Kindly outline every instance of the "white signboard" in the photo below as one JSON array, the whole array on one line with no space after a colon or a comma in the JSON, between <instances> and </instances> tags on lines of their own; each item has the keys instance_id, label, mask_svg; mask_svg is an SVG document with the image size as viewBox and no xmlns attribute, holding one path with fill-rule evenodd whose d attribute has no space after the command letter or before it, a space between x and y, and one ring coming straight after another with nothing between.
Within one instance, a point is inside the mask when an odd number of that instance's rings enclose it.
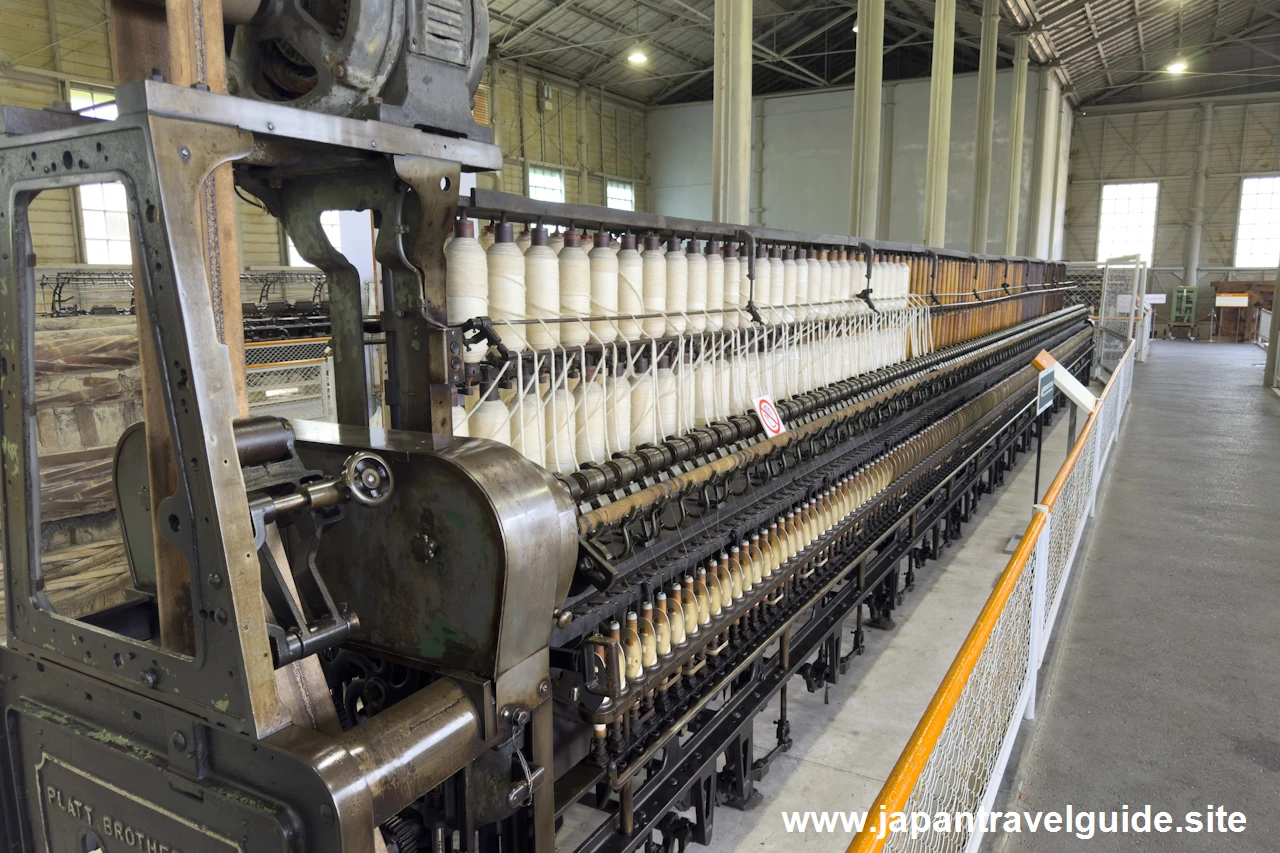
<instances>
[{"instance_id":1,"label":"white signboard","mask_svg":"<svg viewBox=\"0 0 1280 853\"><path fill-rule=\"evenodd\" d=\"M1144 297L1145 304L1150 305L1166 304L1167 300L1167 294L1163 293L1147 293Z\"/></svg>"},{"instance_id":2,"label":"white signboard","mask_svg":"<svg viewBox=\"0 0 1280 853\"><path fill-rule=\"evenodd\" d=\"M1037 415L1041 414L1052 406L1055 394L1055 365L1040 371L1038 377Z\"/></svg>"},{"instance_id":3,"label":"white signboard","mask_svg":"<svg viewBox=\"0 0 1280 853\"><path fill-rule=\"evenodd\" d=\"M1249 298L1248 294L1217 294L1215 300L1215 307L1234 307L1241 308L1248 307L1249 303Z\"/></svg>"},{"instance_id":4,"label":"white signboard","mask_svg":"<svg viewBox=\"0 0 1280 853\"><path fill-rule=\"evenodd\" d=\"M754 398L754 407L762 427L768 437L774 437L783 433L786 428L774 403L768 396Z\"/></svg>"}]
</instances>

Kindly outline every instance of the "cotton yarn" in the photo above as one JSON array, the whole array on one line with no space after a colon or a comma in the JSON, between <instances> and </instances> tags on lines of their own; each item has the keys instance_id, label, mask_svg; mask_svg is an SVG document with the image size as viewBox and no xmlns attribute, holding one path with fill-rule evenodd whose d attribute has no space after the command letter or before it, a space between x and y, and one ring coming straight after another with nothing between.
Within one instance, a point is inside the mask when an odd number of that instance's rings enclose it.
<instances>
[{"instance_id":1,"label":"cotton yarn","mask_svg":"<svg viewBox=\"0 0 1280 853\"><path fill-rule=\"evenodd\" d=\"M555 473L569 473L577 468L575 453L574 428L574 403L572 393L561 384L550 393L545 409L546 428L546 456L545 467Z\"/></svg>"},{"instance_id":2,"label":"cotton yarn","mask_svg":"<svg viewBox=\"0 0 1280 853\"><path fill-rule=\"evenodd\" d=\"M627 452L634 446L631 442L632 424L631 419L632 389L631 384L625 375L625 365L619 364L615 372L606 378L606 415L607 443L611 452Z\"/></svg>"},{"instance_id":3,"label":"cotton yarn","mask_svg":"<svg viewBox=\"0 0 1280 853\"><path fill-rule=\"evenodd\" d=\"M639 339L643 330L641 322L627 318L645 313L644 292L644 262L636 247L635 236L628 233L623 236L620 250L616 257L618 268L618 313L623 319L619 321L619 334L622 339L630 341Z\"/></svg>"},{"instance_id":4,"label":"cotton yarn","mask_svg":"<svg viewBox=\"0 0 1280 853\"><path fill-rule=\"evenodd\" d=\"M686 254L682 250L680 240L673 235L667 243L664 257L666 264L666 294L664 310L669 313L666 319L665 332L666 336L676 336L684 333L687 328L688 320L686 314L688 307L688 262Z\"/></svg>"},{"instance_id":5,"label":"cotton yarn","mask_svg":"<svg viewBox=\"0 0 1280 853\"><path fill-rule=\"evenodd\" d=\"M741 278L737 247L730 245L726 245L723 250L723 301L726 310L723 315L723 323L725 328L739 328L740 320L738 310L741 282Z\"/></svg>"},{"instance_id":6,"label":"cotton yarn","mask_svg":"<svg viewBox=\"0 0 1280 853\"><path fill-rule=\"evenodd\" d=\"M571 321L559 324L560 345L564 347L578 347L590 342L591 330L584 319L591 316L592 307L591 278L591 263L588 253L582 248L580 234L570 231L563 236L564 244L557 256L560 286L560 315Z\"/></svg>"},{"instance_id":7,"label":"cotton yarn","mask_svg":"<svg viewBox=\"0 0 1280 853\"><path fill-rule=\"evenodd\" d=\"M494 321L508 320L517 321L526 319L525 257L513 243L511 223L502 222L495 227L495 239L487 253L489 304L489 314ZM508 348L518 351L525 349L524 327L497 322L495 326L503 342Z\"/></svg>"},{"instance_id":8,"label":"cotton yarn","mask_svg":"<svg viewBox=\"0 0 1280 853\"><path fill-rule=\"evenodd\" d=\"M713 239L707 242L706 253L707 275L707 328L714 331L724 328L724 268L720 245L717 240Z\"/></svg>"},{"instance_id":9,"label":"cotton yarn","mask_svg":"<svg viewBox=\"0 0 1280 853\"><path fill-rule=\"evenodd\" d=\"M555 321L561 314L559 258L548 244L548 235L545 228L538 227L533 230L531 246L524 253L527 308L528 318L534 320ZM525 334L529 346L536 350L550 349L559 345L560 323L546 322L525 325Z\"/></svg>"},{"instance_id":10,"label":"cotton yarn","mask_svg":"<svg viewBox=\"0 0 1280 853\"><path fill-rule=\"evenodd\" d=\"M536 376L533 381L529 381L530 387L528 393L513 401L513 408L518 408L518 430L512 441L512 446L538 465L545 466L545 447L544 420L540 405Z\"/></svg>"},{"instance_id":11,"label":"cotton yarn","mask_svg":"<svg viewBox=\"0 0 1280 853\"><path fill-rule=\"evenodd\" d=\"M702 254L701 243L696 239L692 239L687 242L686 255L688 291L687 309L692 332L703 332L708 326L707 307L708 273L706 256Z\"/></svg>"},{"instance_id":12,"label":"cotton yarn","mask_svg":"<svg viewBox=\"0 0 1280 853\"><path fill-rule=\"evenodd\" d=\"M475 317L489 316L488 292L489 288L487 256L476 237L474 223L467 219L461 219L455 224L454 237L445 248L446 268L446 308L447 322L451 325L459 325ZM484 356L486 347L482 342L466 346L464 353L464 361L471 364L478 363Z\"/></svg>"},{"instance_id":13,"label":"cotton yarn","mask_svg":"<svg viewBox=\"0 0 1280 853\"><path fill-rule=\"evenodd\" d=\"M589 284L589 316L611 318L619 314L619 260L609 246L609 233L597 232L593 239L593 247L588 254ZM595 320L590 323L590 334L601 343L609 343L617 339L618 329L613 320ZM566 273L562 264L562 276ZM565 283L562 279L562 292Z\"/></svg>"},{"instance_id":14,"label":"cotton yarn","mask_svg":"<svg viewBox=\"0 0 1280 853\"><path fill-rule=\"evenodd\" d=\"M771 297L770 301L773 308L770 322L779 323L785 322L787 317L784 272L779 248L774 246L769 248L768 257L769 274L771 285Z\"/></svg>"},{"instance_id":15,"label":"cotton yarn","mask_svg":"<svg viewBox=\"0 0 1280 853\"><path fill-rule=\"evenodd\" d=\"M593 370L589 376L580 381L574 390L576 439L575 444L576 457L579 462L600 461L606 458L606 433L608 426L605 408L606 393L601 374Z\"/></svg>"},{"instance_id":16,"label":"cotton yarn","mask_svg":"<svg viewBox=\"0 0 1280 853\"><path fill-rule=\"evenodd\" d=\"M643 444L654 444L658 439L658 417L655 407L657 384L656 371L650 369L646 360L641 359L637 362L635 374L630 381L631 389L631 434L630 443L632 449Z\"/></svg>"},{"instance_id":17,"label":"cotton yarn","mask_svg":"<svg viewBox=\"0 0 1280 853\"><path fill-rule=\"evenodd\" d=\"M667 264L656 235L648 234L644 240L644 250L641 254L642 264L642 285L643 313L657 315L643 320L642 325L643 334L650 338L660 338L666 330L666 319L662 316L667 310Z\"/></svg>"},{"instance_id":18,"label":"cotton yarn","mask_svg":"<svg viewBox=\"0 0 1280 853\"><path fill-rule=\"evenodd\" d=\"M511 445L511 431L509 425L509 412L505 404L501 401L496 385L486 399L478 404L471 414L469 424L471 437L488 439L507 445Z\"/></svg>"}]
</instances>

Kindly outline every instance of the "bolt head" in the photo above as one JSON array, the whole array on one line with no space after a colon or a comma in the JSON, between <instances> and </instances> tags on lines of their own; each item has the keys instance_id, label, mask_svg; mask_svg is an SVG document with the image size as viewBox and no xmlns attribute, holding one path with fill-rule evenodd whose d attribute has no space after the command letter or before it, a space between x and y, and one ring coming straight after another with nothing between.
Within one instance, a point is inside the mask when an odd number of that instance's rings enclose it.
<instances>
[{"instance_id":1,"label":"bolt head","mask_svg":"<svg viewBox=\"0 0 1280 853\"><path fill-rule=\"evenodd\" d=\"M159 674L155 668L148 668L142 672L141 677L142 681L146 686L155 688L159 681Z\"/></svg>"},{"instance_id":2,"label":"bolt head","mask_svg":"<svg viewBox=\"0 0 1280 853\"><path fill-rule=\"evenodd\" d=\"M418 550L421 555L422 562L429 562L437 556L439 551L439 544L437 540L429 534L423 533L417 537Z\"/></svg>"},{"instance_id":3,"label":"bolt head","mask_svg":"<svg viewBox=\"0 0 1280 853\"><path fill-rule=\"evenodd\" d=\"M182 731L174 731L171 737L171 744L175 750L181 751L186 749L187 745L187 740Z\"/></svg>"},{"instance_id":4,"label":"bolt head","mask_svg":"<svg viewBox=\"0 0 1280 853\"><path fill-rule=\"evenodd\" d=\"M545 698L550 692L550 688L549 681L544 680L540 683L538 691L540 696Z\"/></svg>"}]
</instances>

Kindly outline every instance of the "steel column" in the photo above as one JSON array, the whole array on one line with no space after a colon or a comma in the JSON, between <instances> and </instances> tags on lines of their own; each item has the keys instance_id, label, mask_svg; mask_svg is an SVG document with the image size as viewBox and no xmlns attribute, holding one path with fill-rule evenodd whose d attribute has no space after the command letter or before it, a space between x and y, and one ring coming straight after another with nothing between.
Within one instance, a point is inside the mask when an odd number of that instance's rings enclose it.
<instances>
[{"instance_id":1,"label":"steel column","mask_svg":"<svg viewBox=\"0 0 1280 853\"><path fill-rule=\"evenodd\" d=\"M934 39L932 65L930 115L925 187L924 244L933 247L944 247L948 166L950 143L950 120L955 32L955 0L938 0L935 6Z\"/></svg>"},{"instance_id":2,"label":"steel column","mask_svg":"<svg viewBox=\"0 0 1280 853\"><path fill-rule=\"evenodd\" d=\"M750 0L716 0L714 20L713 119L713 206L712 219L728 223L748 224L750 220L750 155L751 133L752 5Z\"/></svg>"},{"instance_id":3,"label":"steel column","mask_svg":"<svg viewBox=\"0 0 1280 853\"><path fill-rule=\"evenodd\" d=\"M884 0L863 0L858 7L856 51L850 234L871 239L877 237L882 86L885 11Z\"/></svg>"},{"instance_id":4,"label":"steel column","mask_svg":"<svg viewBox=\"0 0 1280 853\"><path fill-rule=\"evenodd\" d=\"M1013 89L1011 108L1010 155L1006 204L1006 218L1003 251L1007 254L1016 254L1019 222L1021 210L1021 182L1022 152L1024 144L1025 114L1029 51L1028 37L1023 33L1014 36L1015 47Z\"/></svg>"},{"instance_id":5,"label":"steel column","mask_svg":"<svg viewBox=\"0 0 1280 853\"><path fill-rule=\"evenodd\" d=\"M1184 250L1184 264L1183 285L1194 287L1197 283L1203 225L1206 187L1210 156L1210 142L1212 129L1213 111L1213 102L1205 102L1200 105L1196 150L1191 197L1190 215Z\"/></svg>"},{"instance_id":6,"label":"steel column","mask_svg":"<svg viewBox=\"0 0 1280 853\"><path fill-rule=\"evenodd\" d=\"M887 237L890 229L893 174L893 155L896 105L896 85L890 85L885 94L882 141L881 147L882 157L880 174L882 182L881 191L879 195L879 220L876 234L881 237Z\"/></svg>"},{"instance_id":7,"label":"steel column","mask_svg":"<svg viewBox=\"0 0 1280 853\"><path fill-rule=\"evenodd\" d=\"M587 126L586 120L587 112L587 91L585 87L579 86L576 93L578 136L578 156L579 174L578 203L583 204L589 204L589 176ZM607 185L604 195L607 199Z\"/></svg>"},{"instance_id":8,"label":"steel column","mask_svg":"<svg viewBox=\"0 0 1280 853\"><path fill-rule=\"evenodd\" d=\"M996 57L999 47L999 0L983 0L978 87L978 106L970 251L979 254L986 254L989 218L996 75Z\"/></svg>"},{"instance_id":9,"label":"steel column","mask_svg":"<svg viewBox=\"0 0 1280 853\"><path fill-rule=\"evenodd\" d=\"M1049 69L1042 67L1039 71L1039 95L1032 186L1029 209L1027 250L1033 254L1040 251L1041 244L1040 234L1045 223L1044 202L1046 194L1052 196L1056 155L1051 157L1049 151L1051 144L1051 123L1057 111L1056 103L1051 107L1049 103L1051 90ZM1047 220L1052 221L1051 208Z\"/></svg>"}]
</instances>

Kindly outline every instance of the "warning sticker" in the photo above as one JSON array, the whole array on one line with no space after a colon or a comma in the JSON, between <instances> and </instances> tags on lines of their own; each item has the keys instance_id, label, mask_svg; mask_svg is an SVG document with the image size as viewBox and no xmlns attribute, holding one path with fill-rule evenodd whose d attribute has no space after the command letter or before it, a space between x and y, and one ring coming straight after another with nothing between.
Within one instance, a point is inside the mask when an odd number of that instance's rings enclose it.
<instances>
[{"instance_id":1,"label":"warning sticker","mask_svg":"<svg viewBox=\"0 0 1280 853\"><path fill-rule=\"evenodd\" d=\"M763 429L768 436L773 437L782 434L786 429L774 403L768 395L754 399L754 407Z\"/></svg>"}]
</instances>

